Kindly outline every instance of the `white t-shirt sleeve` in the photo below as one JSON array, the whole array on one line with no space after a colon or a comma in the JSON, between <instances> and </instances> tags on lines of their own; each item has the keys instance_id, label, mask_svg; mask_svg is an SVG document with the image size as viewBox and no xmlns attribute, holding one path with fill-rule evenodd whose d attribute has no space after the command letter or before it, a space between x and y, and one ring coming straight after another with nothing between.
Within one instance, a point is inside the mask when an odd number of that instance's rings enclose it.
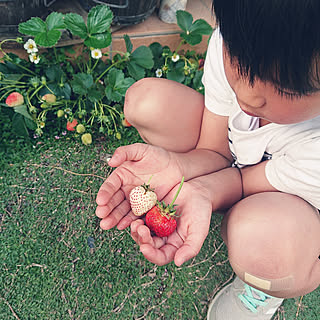
<instances>
[{"instance_id":1,"label":"white t-shirt sleeve","mask_svg":"<svg viewBox=\"0 0 320 320\"><path fill-rule=\"evenodd\" d=\"M318 137L292 147L283 154L277 157L276 155L266 164L265 173L270 184L279 191L296 195L307 201L315 207L320 209L320 167L319 163L320 155L320 137Z\"/></svg>"},{"instance_id":2,"label":"white t-shirt sleeve","mask_svg":"<svg viewBox=\"0 0 320 320\"><path fill-rule=\"evenodd\" d=\"M235 99L235 95L228 82L224 71L223 54L223 41L218 27L213 33L209 43L204 69L204 74L202 79L205 89L205 105L208 110L216 114L224 116L229 116L236 111Z\"/></svg>"}]
</instances>

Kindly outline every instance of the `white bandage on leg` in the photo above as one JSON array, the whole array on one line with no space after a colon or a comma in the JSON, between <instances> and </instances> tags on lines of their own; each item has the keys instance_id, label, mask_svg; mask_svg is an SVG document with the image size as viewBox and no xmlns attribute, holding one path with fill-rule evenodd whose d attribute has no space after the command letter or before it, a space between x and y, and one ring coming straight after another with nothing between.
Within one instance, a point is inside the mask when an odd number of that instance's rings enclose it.
<instances>
[{"instance_id":1,"label":"white bandage on leg","mask_svg":"<svg viewBox=\"0 0 320 320\"><path fill-rule=\"evenodd\" d=\"M246 272L244 272L243 277L244 281L260 289L270 291L277 291L290 290L293 286L294 280L292 276L290 276L278 279L267 279L255 276Z\"/></svg>"}]
</instances>

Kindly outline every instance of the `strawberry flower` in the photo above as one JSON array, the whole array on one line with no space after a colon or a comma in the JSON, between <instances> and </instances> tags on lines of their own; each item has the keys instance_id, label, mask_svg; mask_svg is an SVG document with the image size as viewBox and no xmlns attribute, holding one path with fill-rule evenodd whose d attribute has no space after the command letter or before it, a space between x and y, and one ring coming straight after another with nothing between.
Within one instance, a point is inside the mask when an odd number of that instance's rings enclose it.
<instances>
[{"instance_id":1,"label":"strawberry flower","mask_svg":"<svg viewBox=\"0 0 320 320\"><path fill-rule=\"evenodd\" d=\"M34 53L38 52L38 49L34 40L30 39L24 44L24 49L27 50L27 53Z\"/></svg>"},{"instance_id":2,"label":"strawberry flower","mask_svg":"<svg viewBox=\"0 0 320 320\"><path fill-rule=\"evenodd\" d=\"M68 131L75 131L75 127L77 126L78 122L76 119L72 119L74 120L71 122L68 121L66 127Z\"/></svg>"},{"instance_id":3,"label":"strawberry flower","mask_svg":"<svg viewBox=\"0 0 320 320\"><path fill-rule=\"evenodd\" d=\"M38 64L40 60L40 57L35 53L31 53L29 56L29 60L35 64Z\"/></svg>"},{"instance_id":4,"label":"strawberry flower","mask_svg":"<svg viewBox=\"0 0 320 320\"><path fill-rule=\"evenodd\" d=\"M100 49L92 49L91 52L91 57L94 59L100 59L102 57L102 53Z\"/></svg>"},{"instance_id":5,"label":"strawberry flower","mask_svg":"<svg viewBox=\"0 0 320 320\"><path fill-rule=\"evenodd\" d=\"M162 76L162 70L161 69L157 69L155 72L156 77L161 78Z\"/></svg>"},{"instance_id":6,"label":"strawberry flower","mask_svg":"<svg viewBox=\"0 0 320 320\"><path fill-rule=\"evenodd\" d=\"M180 58L180 56L176 53L174 53L171 59L172 59L173 62L177 62Z\"/></svg>"}]
</instances>

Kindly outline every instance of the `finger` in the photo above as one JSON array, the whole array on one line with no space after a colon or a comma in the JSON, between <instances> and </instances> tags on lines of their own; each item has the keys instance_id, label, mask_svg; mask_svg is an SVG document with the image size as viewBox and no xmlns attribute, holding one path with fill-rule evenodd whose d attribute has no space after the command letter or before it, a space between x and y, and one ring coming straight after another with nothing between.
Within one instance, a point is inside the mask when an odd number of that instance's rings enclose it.
<instances>
[{"instance_id":1,"label":"finger","mask_svg":"<svg viewBox=\"0 0 320 320\"><path fill-rule=\"evenodd\" d=\"M143 244L140 246L140 250L146 259L151 262L160 266L170 263L174 258L177 248L171 244L167 244L158 249L149 244Z\"/></svg>"},{"instance_id":2,"label":"finger","mask_svg":"<svg viewBox=\"0 0 320 320\"><path fill-rule=\"evenodd\" d=\"M191 231L188 235L184 243L177 251L174 258L174 261L177 266L180 266L187 261L192 258L196 256L200 251L207 234L206 232L199 232L200 229L197 228L197 230Z\"/></svg>"},{"instance_id":3,"label":"finger","mask_svg":"<svg viewBox=\"0 0 320 320\"><path fill-rule=\"evenodd\" d=\"M109 166L116 167L122 164L123 162L131 160L133 161L137 161L142 159L147 146L146 144L138 143L134 144L125 146L122 146L116 149L112 157L108 162Z\"/></svg>"},{"instance_id":4,"label":"finger","mask_svg":"<svg viewBox=\"0 0 320 320\"><path fill-rule=\"evenodd\" d=\"M115 193L108 203L104 206L98 206L96 209L96 213L97 217L101 218L105 218L111 212L123 201L125 197L122 191L120 189L119 191Z\"/></svg>"},{"instance_id":5,"label":"finger","mask_svg":"<svg viewBox=\"0 0 320 320\"><path fill-rule=\"evenodd\" d=\"M130 226L132 222L140 218L136 216L132 213L132 211L131 210L130 213L123 217L119 222L117 226L118 230L122 230Z\"/></svg>"},{"instance_id":6,"label":"finger","mask_svg":"<svg viewBox=\"0 0 320 320\"><path fill-rule=\"evenodd\" d=\"M130 209L130 205L128 201L126 200L124 200L121 204L116 207L107 217L102 219L100 222L100 227L105 230L108 230L116 226L123 217L129 213Z\"/></svg>"},{"instance_id":7,"label":"finger","mask_svg":"<svg viewBox=\"0 0 320 320\"><path fill-rule=\"evenodd\" d=\"M99 206L103 206L107 205L110 200L122 186L122 181L120 177L117 172L118 171L114 171L104 182L101 186L99 190L96 198L96 202Z\"/></svg>"},{"instance_id":8,"label":"finger","mask_svg":"<svg viewBox=\"0 0 320 320\"><path fill-rule=\"evenodd\" d=\"M145 244L149 244L156 248L159 248L163 246L166 242L166 238L154 237L152 237L150 230L145 224L144 226L144 220L140 219L133 222L132 221L131 228L131 235L135 242L136 242L140 245Z\"/></svg>"},{"instance_id":9,"label":"finger","mask_svg":"<svg viewBox=\"0 0 320 320\"><path fill-rule=\"evenodd\" d=\"M138 219L134 221L133 221L130 226L131 232L131 236L136 243L138 243L138 236L139 238L137 231L138 227L144 225L144 221L142 219Z\"/></svg>"}]
</instances>

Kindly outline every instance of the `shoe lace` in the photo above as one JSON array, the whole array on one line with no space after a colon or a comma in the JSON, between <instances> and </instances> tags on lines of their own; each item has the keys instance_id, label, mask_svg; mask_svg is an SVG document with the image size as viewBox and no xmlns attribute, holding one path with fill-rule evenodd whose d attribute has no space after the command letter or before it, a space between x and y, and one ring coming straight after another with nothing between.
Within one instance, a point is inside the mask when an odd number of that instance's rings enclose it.
<instances>
[{"instance_id":1,"label":"shoe lace","mask_svg":"<svg viewBox=\"0 0 320 320\"><path fill-rule=\"evenodd\" d=\"M242 302L248 309L254 313L258 312L257 308L259 307L257 306L263 306L267 305L267 301L266 300L271 297L271 296L258 290L253 288L246 284L245 285L245 293L237 295Z\"/></svg>"}]
</instances>

